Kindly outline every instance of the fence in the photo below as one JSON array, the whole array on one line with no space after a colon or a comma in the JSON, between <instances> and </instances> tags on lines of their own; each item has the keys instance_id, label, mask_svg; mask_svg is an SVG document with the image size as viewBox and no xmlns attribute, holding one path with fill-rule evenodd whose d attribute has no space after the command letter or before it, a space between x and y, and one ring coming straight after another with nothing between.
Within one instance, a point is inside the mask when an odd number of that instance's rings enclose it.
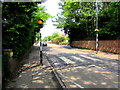
<instances>
[{"instance_id":1,"label":"fence","mask_svg":"<svg viewBox=\"0 0 120 90\"><path fill-rule=\"evenodd\" d=\"M101 40L97 43L99 43L98 49L101 51L105 51L115 53L120 53L120 40ZM71 44L71 46L76 47L84 48L95 49L95 47L96 41L94 40L83 40L79 41L73 41Z\"/></svg>"}]
</instances>

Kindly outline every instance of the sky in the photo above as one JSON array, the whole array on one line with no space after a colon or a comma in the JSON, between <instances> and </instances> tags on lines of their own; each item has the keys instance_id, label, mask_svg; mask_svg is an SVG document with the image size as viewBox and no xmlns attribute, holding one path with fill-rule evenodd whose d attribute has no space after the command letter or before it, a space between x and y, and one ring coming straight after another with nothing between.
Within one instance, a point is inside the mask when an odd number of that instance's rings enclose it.
<instances>
[{"instance_id":1,"label":"sky","mask_svg":"<svg viewBox=\"0 0 120 90\"><path fill-rule=\"evenodd\" d=\"M51 33L58 32L61 34L65 32L61 31L61 29L58 29L54 26L53 25L52 18L49 18L46 22L46 23L43 28L41 28L42 39L47 36L49 36L53 34ZM61 0L47 0L47 1L41 4L41 5L45 6L47 10L45 11L48 13L53 16L56 16L58 13L59 12L61 11L59 8L58 2ZM51 1L52 1L52 2L51 3Z\"/></svg>"}]
</instances>

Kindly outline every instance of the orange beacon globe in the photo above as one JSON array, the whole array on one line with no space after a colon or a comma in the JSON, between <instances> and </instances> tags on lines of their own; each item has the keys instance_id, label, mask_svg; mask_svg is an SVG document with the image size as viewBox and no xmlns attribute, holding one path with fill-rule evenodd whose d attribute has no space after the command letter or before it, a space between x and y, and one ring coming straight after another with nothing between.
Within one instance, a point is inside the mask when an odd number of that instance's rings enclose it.
<instances>
[{"instance_id":1,"label":"orange beacon globe","mask_svg":"<svg viewBox=\"0 0 120 90\"><path fill-rule=\"evenodd\" d=\"M43 24L43 21L42 20L38 20L38 24Z\"/></svg>"}]
</instances>

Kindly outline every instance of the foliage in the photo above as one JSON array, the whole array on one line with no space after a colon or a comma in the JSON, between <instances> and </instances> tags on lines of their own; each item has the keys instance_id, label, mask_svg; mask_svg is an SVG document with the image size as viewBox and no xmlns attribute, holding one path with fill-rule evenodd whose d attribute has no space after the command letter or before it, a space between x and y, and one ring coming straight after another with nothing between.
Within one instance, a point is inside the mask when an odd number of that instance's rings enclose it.
<instances>
[{"instance_id":1,"label":"foliage","mask_svg":"<svg viewBox=\"0 0 120 90\"><path fill-rule=\"evenodd\" d=\"M63 42L61 43L59 44L61 45L69 45L69 42Z\"/></svg>"},{"instance_id":2,"label":"foliage","mask_svg":"<svg viewBox=\"0 0 120 90\"><path fill-rule=\"evenodd\" d=\"M62 10L61 15L60 13L56 19L56 22L59 24L56 24L57 28L63 28L64 32L68 34L70 39L70 42L74 40L95 40L95 36L96 32L95 33L96 23L96 3L94 2L63 2L58 5L60 5ZM99 35L99 39L111 39L111 37L115 39L116 39L116 37L120 35L119 24L118 16L120 13L120 8L119 10L120 4L120 2L99 2L98 5L98 10L99 8L98 15L99 15L98 22L98 26L100 30ZM104 37L109 36L106 38Z\"/></svg>"},{"instance_id":3,"label":"foliage","mask_svg":"<svg viewBox=\"0 0 120 90\"><path fill-rule=\"evenodd\" d=\"M38 33L40 32L36 33L36 41L40 41L40 33Z\"/></svg>"},{"instance_id":4,"label":"foliage","mask_svg":"<svg viewBox=\"0 0 120 90\"><path fill-rule=\"evenodd\" d=\"M54 32L51 37L51 39L52 39L59 36L59 33L58 32Z\"/></svg>"},{"instance_id":5,"label":"foliage","mask_svg":"<svg viewBox=\"0 0 120 90\"><path fill-rule=\"evenodd\" d=\"M58 17L56 21L60 24L57 25L58 28L64 28L65 33L68 33L69 36L71 41L75 39L82 39L93 34L94 32L94 25L95 27L94 20L95 12L94 7L90 7L95 5L95 3L90 3L92 2L88 3L84 2L79 3L81 2L66 2L61 6L63 10L63 12L62 12L60 17L58 14ZM91 26L88 25L92 24L91 25Z\"/></svg>"},{"instance_id":6,"label":"foliage","mask_svg":"<svg viewBox=\"0 0 120 90\"><path fill-rule=\"evenodd\" d=\"M65 38L61 36L56 36L54 39L53 37L51 41L54 43L59 43L63 41L64 39L65 41Z\"/></svg>"},{"instance_id":7,"label":"foliage","mask_svg":"<svg viewBox=\"0 0 120 90\"><path fill-rule=\"evenodd\" d=\"M3 49L13 49L14 57L18 57L20 56L27 50L32 46L35 41L36 37L36 30L38 30L40 28L37 23L38 19L43 19L45 21L51 16L45 12L45 7L42 6L38 7L37 3L31 2L5 2L1 5L3 6L2 9L3 16L2 19L2 26L3 32L2 30L3 39L2 37L3 41Z\"/></svg>"},{"instance_id":8,"label":"foliage","mask_svg":"<svg viewBox=\"0 0 120 90\"><path fill-rule=\"evenodd\" d=\"M52 36L48 36L46 37L41 41L50 41L52 38Z\"/></svg>"},{"instance_id":9,"label":"foliage","mask_svg":"<svg viewBox=\"0 0 120 90\"><path fill-rule=\"evenodd\" d=\"M68 35L66 35L65 40L68 40L69 42L70 39Z\"/></svg>"},{"instance_id":10,"label":"foliage","mask_svg":"<svg viewBox=\"0 0 120 90\"><path fill-rule=\"evenodd\" d=\"M108 8L105 8L103 12L103 9L100 13L99 18L99 24L100 30L101 30L99 34L100 34L100 38L102 39L106 38L104 39L120 39L119 35L120 36L119 24L120 25L119 21L119 17L118 17L120 13L120 8L119 10L120 5L120 1L119 3L117 2L111 2L113 3L109 3Z\"/></svg>"},{"instance_id":11,"label":"foliage","mask_svg":"<svg viewBox=\"0 0 120 90\"><path fill-rule=\"evenodd\" d=\"M54 43L58 43L64 41L65 39L65 37L60 36L58 32L54 32L51 36L48 36L43 39L43 41L50 41Z\"/></svg>"}]
</instances>

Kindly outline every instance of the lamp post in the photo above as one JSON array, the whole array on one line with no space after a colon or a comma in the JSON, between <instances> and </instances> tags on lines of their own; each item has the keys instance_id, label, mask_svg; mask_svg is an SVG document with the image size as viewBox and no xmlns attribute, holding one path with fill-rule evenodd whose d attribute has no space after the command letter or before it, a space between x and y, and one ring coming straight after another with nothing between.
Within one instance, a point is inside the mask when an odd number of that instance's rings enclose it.
<instances>
[{"instance_id":1,"label":"lamp post","mask_svg":"<svg viewBox=\"0 0 120 90\"><path fill-rule=\"evenodd\" d=\"M42 52L42 45L41 36L41 32L39 30L40 36L40 64L43 65L43 61ZM38 20L38 25L41 25L39 26L43 25L43 20L41 19Z\"/></svg>"}]
</instances>

